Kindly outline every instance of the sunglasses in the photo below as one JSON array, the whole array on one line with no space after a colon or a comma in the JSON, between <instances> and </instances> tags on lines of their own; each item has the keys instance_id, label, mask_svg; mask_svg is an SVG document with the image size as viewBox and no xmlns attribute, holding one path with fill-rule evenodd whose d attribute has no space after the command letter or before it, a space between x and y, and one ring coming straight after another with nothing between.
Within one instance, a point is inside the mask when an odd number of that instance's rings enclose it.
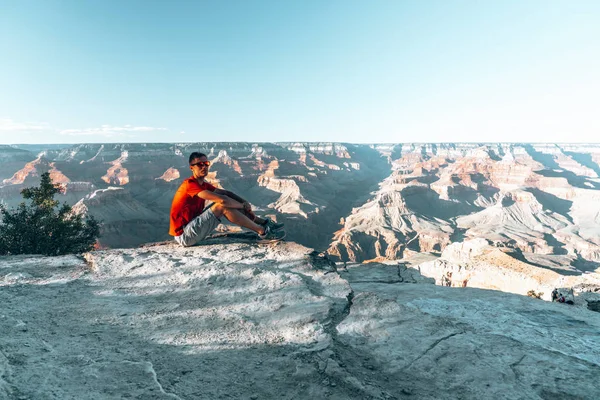
<instances>
[{"instance_id":1,"label":"sunglasses","mask_svg":"<svg viewBox=\"0 0 600 400\"><path fill-rule=\"evenodd\" d=\"M198 166L205 166L207 167L211 165L210 161L200 161L202 162L193 163L195 164L190 164L191 167Z\"/></svg>"}]
</instances>

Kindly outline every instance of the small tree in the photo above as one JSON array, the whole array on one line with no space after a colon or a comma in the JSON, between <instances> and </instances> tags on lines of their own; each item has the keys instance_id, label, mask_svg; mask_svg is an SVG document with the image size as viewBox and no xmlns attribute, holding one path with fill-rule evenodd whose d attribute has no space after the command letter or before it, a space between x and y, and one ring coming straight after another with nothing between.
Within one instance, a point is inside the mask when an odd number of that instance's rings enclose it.
<instances>
[{"instance_id":1,"label":"small tree","mask_svg":"<svg viewBox=\"0 0 600 400\"><path fill-rule=\"evenodd\" d=\"M24 199L30 200L29 204L22 202L14 209L8 210L5 205L0 204L0 254L32 254L59 255L84 252L92 249L100 233L99 222L91 216L87 217L85 221L81 215L75 214L70 206L64 203L59 207L59 201L54 199L55 194L61 191L60 186L52 183L49 172L41 175L41 182L39 187L24 188L21 192Z\"/></svg>"}]
</instances>

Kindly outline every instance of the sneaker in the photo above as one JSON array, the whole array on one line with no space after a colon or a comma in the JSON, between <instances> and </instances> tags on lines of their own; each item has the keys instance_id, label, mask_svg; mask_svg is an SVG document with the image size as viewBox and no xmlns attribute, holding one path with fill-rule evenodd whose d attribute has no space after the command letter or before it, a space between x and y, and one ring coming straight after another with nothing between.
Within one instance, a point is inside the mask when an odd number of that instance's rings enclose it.
<instances>
[{"instance_id":1,"label":"sneaker","mask_svg":"<svg viewBox=\"0 0 600 400\"><path fill-rule=\"evenodd\" d=\"M265 233L261 235L259 233L258 237L258 241L259 243L270 242L274 242L282 240L285 236L286 234L285 232L280 230L278 231L273 231L269 226L265 226Z\"/></svg>"},{"instance_id":2,"label":"sneaker","mask_svg":"<svg viewBox=\"0 0 600 400\"><path fill-rule=\"evenodd\" d=\"M276 231L282 229L284 226L284 224L275 222L269 218L266 218L266 222L262 225L269 227L272 231Z\"/></svg>"}]
</instances>

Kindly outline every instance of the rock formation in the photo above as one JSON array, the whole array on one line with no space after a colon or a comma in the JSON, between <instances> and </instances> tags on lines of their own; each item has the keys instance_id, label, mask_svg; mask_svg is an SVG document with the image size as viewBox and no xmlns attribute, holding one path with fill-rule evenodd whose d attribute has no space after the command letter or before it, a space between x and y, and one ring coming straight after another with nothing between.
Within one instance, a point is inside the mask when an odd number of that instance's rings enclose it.
<instances>
[{"instance_id":1,"label":"rock formation","mask_svg":"<svg viewBox=\"0 0 600 400\"><path fill-rule=\"evenodd\" d=\"M525 253L569 255L567 262L592 265L598 261L598 238L600 233L598 191L600 187L599 168L593 161L599 146L593 145L579 147L551 145L490 144L486 145L402 145L389 152L393 171L381 184L374 196L345 219L345 225L335 235L329 249L331 255L346 261L362 261L374 258L399 259L407 256L406 250L439 253L451 243L471 238L484 238L496 246L517 249Z\"/></svg>"},{"instance_id":2,"label":"rock formation","mask_svg":"<svg viewBox=\"0 0 600 400\"><path fill-rule=\"evenodd\" d=\"M13 174L14 175L10 178L2 180L3 185L20 185L27 181L32 182L42 174L46 172L50 172L50 177L53 182L57 184L62 184L70 182L69 178L56 168L55 163L48 161L43 152L34 160L25 164L23 168Z\"/></svg>"},{"instance_id":3,"label":"rock formation","mask_svg":"<svg viewBox=\"0 0 600 400\"><path fill-rule=\"evenodd\" d=\"M159 215L131 196L129 192L120 187L109 187L105 189L98 189L76 203L73 207L73 211L82 215L90 215L102 222L101 229L101 245L111 247L131 247L151 241L156 237L156 229L168 230L168 220ZM163 233L162 240L169 238L167 234Z\"/></svg>"},{"instance_id":4,"label":"rock formation","mask_svg":"<svg viewBox=\"0 0 600 400\"><path fill-rule=\"evenodd\" d=\"M128 156L128 151L123 151L120 157L109 164L113 165L108 169L106 174L101 178L105 183L115 185L124 185L129 183L129 178L127 169L123 167L123 163L127 160Z\"/></svg>"},{"instance_id":5,"label":"rock formation","mask_svg":"<svg viewBox=\"0 0 600 400\"><path fill-rule=\"evenodd\" d=\"M433 399L534 398L597 399L600 395L600 314L577 304L570 306L492 290L435 286L415 268L377 263L341 266L294 242L262 247L249 244L245 235L212 238L200 246L182 249L171 244L131 249L97 251L86 254L85 260L75 256L52 257L18 256L0 258L0 381L0 399L110 399L133 398L156 399L276 398L353 399ZM455 262L496 254L486 243L468 243L459 248L447 245L444 255Z\"/></svg>"},{"instance_id":6,"label":"rock formation","mask_svg":"<svg viewBox=\"0 0 600 400\"><path fill-rule=\"evenodd\" d=\"M496 247L491 245L484 239L474 239L448 245L439 258L431 259L423 262L417 258L413 261L408 261L401 264L417 269L422 275L435 279L437 284L445 286L463 287L464 286L497 290L524 295L532 290L537 293L542 293L541 299L551 300L551 293L554 288L569 287L567 288L590 286L600 288L600 273L584 273L569 264L569 256L543 255L522 252L517 249Z\"/></svg>"},{"instance_id":7,"label":"rock formation","mask_svg":"<svg viewBox=\"0 0 600 400\"><path fill-rule=\"evenodd\" d=\"M85 211L105 215L107 221L120 220L119 228L105 229L101 242L105 246L123 246L167 239L166 228L172 197L180 182L191 174L186 159L192 151L204 151L212 162L209 178L215 185L241 194L253 204L259 215L269 215L286 224L289 239L322 251L329 249L329 255L343 262L397 260L426 252L439 257L449 244L482 237L494 246L522 252L526 258L549 255L564 256L563 262L583 270L592 270L600 266L600 145L495 143L389 144L358 145L334 143L227 143L208 142L177 144L87 144L63 146L0 146L0 201L10 207L21 201L20 189L37 183L40 172L51 171L55 180L81 189L68 191L60 200L73 204L96 191L119 186L132 202L127 213L122 213L125 205L119 196L103 195ZM140 236L140 224L150 213L155 217L146 224L147 231ZM109 216L112 207L117 215Z\"/></svg>"},{"instance_id":8,"label":"rock formation","mask_svg":"<svg viewBox=\"0 0 600 400\"><path fill-rule=\"evenodd\" d=\"M161 179L167 182L169 182L180 178L180 174L178 170L172 167L170 167L159 177L154 179Z\"/></svg>"}]
</instances>

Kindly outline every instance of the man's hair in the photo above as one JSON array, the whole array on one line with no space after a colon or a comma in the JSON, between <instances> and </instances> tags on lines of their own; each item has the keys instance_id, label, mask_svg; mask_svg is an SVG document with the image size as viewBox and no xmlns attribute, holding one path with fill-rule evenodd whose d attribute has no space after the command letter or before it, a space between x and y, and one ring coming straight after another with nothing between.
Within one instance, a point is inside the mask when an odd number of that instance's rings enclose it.
<instances>
[{"instance_id":1,"label":"man's hair","mask_svg":"<svg viewBox=\"0 0 600 400\"><path fill-rule=\"evenodd\" d=\"M190 154L189 159L189 164L191 164L193 160L199 158L203 157L207 157L204 153L198 152L194 152Z\"/></svg>"}]
</instances>

